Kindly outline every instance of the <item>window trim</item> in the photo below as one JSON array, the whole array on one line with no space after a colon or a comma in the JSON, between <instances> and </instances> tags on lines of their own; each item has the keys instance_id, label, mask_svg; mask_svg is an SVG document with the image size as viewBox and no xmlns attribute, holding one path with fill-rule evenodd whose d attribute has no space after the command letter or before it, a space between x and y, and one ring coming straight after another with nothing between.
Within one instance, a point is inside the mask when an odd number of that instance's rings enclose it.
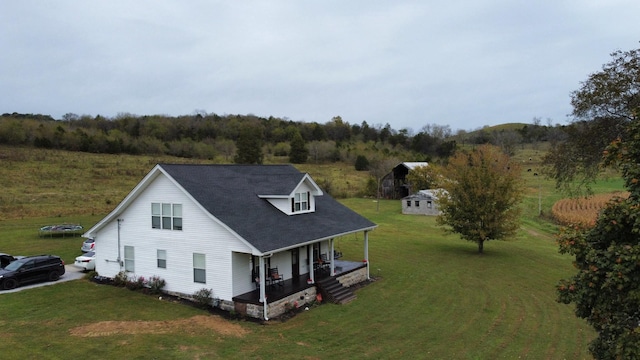
<instances>
[{"instance_id":1,"label":"window trim","mask_svg":"<svg viewBox=\"0 0 640 360\"><path fill-rule=\"evenodd\" d=\"M123 254L124 252L124 260L123 258L125 272L130 272L134 273L135 271L135 246L126 245L125 244ZM131 250L129 254L127 250Z\"/></svg>"},{"instance_id":2,"label":"window trim","mask_svg":"<svg viewBox=\"0 0 640 360\"><path fill-rule=\"evenodd\" d=\"M202 253L193 253L193 279L194 283L206 284L206 254ZM195 267L199 265L200 261L202 261L202 267ZM201 282L198 275L199 275L203 278ZM201 259L197 261L196 257L200 258L201 255Z\"/></svg>"},{"instance_id":3,"label":"window trim","mask_svg":"<svg viewBox=\"0 0 640 360\"><path fill-rule=\"evenodd\" d=\"M159 268L166 269L167 267L167 254L166 250L162 249L157 249L157 267Z\"/></svg>"},{"instance_id":4,"label":"window trim","mask_svg":"<svg viewBox=\"0 0 640 360\"><path fill-rule=\"evenodd\" d=\"M295 192L292 201L292 212L295 213L303 212L307 212L311 210L310 203L310 199L311 197L309 192Z\"/></svg>"},{"instance_id":5,"label":"window trim","mask_svg":"<svg viewBox=\"0 0 640 360\"><path fill-rule=\"evenodd\" d=\"M172 230L183 231L183 213L182 204L178 203L151 202L151 225L152 229Z\"/></svg>"}]
</instances>

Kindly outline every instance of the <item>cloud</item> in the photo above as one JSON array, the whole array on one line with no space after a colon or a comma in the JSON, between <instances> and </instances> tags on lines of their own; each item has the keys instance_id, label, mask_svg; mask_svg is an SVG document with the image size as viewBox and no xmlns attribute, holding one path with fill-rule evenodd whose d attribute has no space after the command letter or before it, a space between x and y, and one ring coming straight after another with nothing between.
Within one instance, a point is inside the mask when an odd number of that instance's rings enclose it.
<instances>
[{"instance_id":1,"label":"cloud","mask_svg":"<svg viewBox=\"0 0 640 360\"><path fill-rule=\"evenodd\" d=\"M389 124L396 129L406 127L418 130L426 124L450 125L452 129L471 129L504 122L530 122L535 116L563 123L570 112L570 95L589 74L600 69L613 50L636 48L639 27L635 14L640 13L640 4L634 1L548 1L517 3L504 0L431 2L415 1L329 1L325 2L255 1L232 2L212 1L116 1L78 2L66 0L44 3L28 0L0 3L0 44L1 112L45 113L58 118L68 112L115 117L118 113L183 115L200 109L221 114L236 113L286 117L292 120L326 122L336 115L351 123Z\"/></svg>"}]
</instances>

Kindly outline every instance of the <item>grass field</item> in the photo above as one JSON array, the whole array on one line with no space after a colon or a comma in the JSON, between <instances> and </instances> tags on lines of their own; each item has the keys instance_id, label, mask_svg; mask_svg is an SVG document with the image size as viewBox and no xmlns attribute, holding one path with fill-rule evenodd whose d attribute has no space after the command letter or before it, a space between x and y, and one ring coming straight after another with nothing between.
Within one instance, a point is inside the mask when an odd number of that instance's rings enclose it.
<instances>
[{"instance_id":1,"label":"grass field","mask_svg":"<svg viewBox=\"0 0 640 360\"><path fill-rule=\"evenodd\" d=\"M538 216L540 203L544 215L561 195L553 193L553 184L540 177L529 179L521 232L512 240L486 243L484 255L477 255L477 246L437 228L433 217L401 215L399 201L381 201L379 209L372 199L347 198L343 203L377 223L379 227L370 234L370 261L375 281L357 291L358 299L346 305L320 305L285 322L272 321L266 324L226 320L197 309L119 288L97 285L86 280L68 282L9 294L0 294L0 334L3 358L61 359L66 358L137 359L200 359L219 358L242 359L395 359L399 358L414 359L590 359L586 345L595 334L585 323L574 317L571 307L556 303L554 286L558 280L573 273L570 257L559 254L553 236L556 226ZM82 170L69 175L65 168L54 170L37 160L12 161L9 167L25 171L23 180L10 178L16 174L0 169L0 181L11 184L11 190L2 195L2 219L0 223L0 251L17 254L56 253L69 262L80 253L81 238L39 238L36 229L45 224L66 221L92 225L116 205L152 166L154 159L100 156L100 164L92 164L80 154L48 152L45 156L71 164L80 161ZM362 259L362 234L337 239L336 246L349 260ZM58 199L45 205L41 209L22 202L21 188L37 199ZM620 181L612 180L599 185L598 191L620 190ZM8 216L4 209L24 210L21 216ZM74 194L77 184L86 188L87 194ZM112 175L100 173L111 168ZM49 198L43 192L57 193Z\"/></svg>"}]
</instances>

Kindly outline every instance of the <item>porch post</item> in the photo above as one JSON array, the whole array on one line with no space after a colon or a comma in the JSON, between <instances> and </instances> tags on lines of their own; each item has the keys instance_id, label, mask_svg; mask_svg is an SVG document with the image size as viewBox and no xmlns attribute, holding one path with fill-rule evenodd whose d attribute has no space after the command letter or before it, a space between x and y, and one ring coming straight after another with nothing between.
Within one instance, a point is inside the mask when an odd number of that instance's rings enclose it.
<instances>
[{"instance_id":1,"label":"porch post","mask_svg":"<svg viewBox=\"0 0 640 360\"><path fill-rule=\"evenodd\" d=\"M330 250L329 254L330 262L330 272L331 276L335 276L335 272L334 253L334 238L331 238L330 241Z\"/></svg>"},{"instance_id":2,"label":"porch post","mask_svg":"<svg viewBox=\"0 0 640 360\"><path fill-rule=\"evenodd\" d=\"M313 251L313 245L311 245L311 248L310 250L309 247L310 245L307 245L307 251L309 255L308 261L308 265L310 270L310 275L311 283L315 283L314 273L314 269L313 264L314 266Z\"/></svg>"},{"instance_id":3,"label":"porch post","mask_svg":"<svg viewBox=\"0 0 640 360\"><path fill-rule=\"evenodd\" d=\"M266 301L265 276L264 261L264 257L260 255L259 260L259 280L260 286L259 284L260 294L260 299L259 301L263 303L263 306L266 310ZM266 315L266 311L265 309L265 313Z\"/></svg>"},{"instance_id":4,"label":"porch post","mask_svg":"<svg viewBox=\"0 0 640 360\"><path fill-rule=\"evenodd\" d=\"M370 267L369 263L368 244L368 235L369 231L368 230L364 232L364 259L366 262L366 266L367 266L366 270L367 274L366 273L367 280L370 280Z\"/></svg>"}]
</instances>

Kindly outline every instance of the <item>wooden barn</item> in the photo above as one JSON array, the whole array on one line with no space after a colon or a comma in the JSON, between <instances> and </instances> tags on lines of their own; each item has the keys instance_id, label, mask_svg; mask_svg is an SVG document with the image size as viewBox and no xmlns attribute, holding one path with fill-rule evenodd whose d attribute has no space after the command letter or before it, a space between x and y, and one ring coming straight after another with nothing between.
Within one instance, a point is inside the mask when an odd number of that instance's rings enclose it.
<instances>
[{"instance_id":1,"label":"wooden barn","mask_svg":"<svg viewBox=\"0 0 640 360\"><path fill-rule=\"evenodd\" d=\"M413 192L406 178L410 171L418 167L428 166L428 162L403 162L394 167L391 172L383 177L381 184L382 197L388 199L401 199L408 196Z\"/></svg>"}]
</instances>

